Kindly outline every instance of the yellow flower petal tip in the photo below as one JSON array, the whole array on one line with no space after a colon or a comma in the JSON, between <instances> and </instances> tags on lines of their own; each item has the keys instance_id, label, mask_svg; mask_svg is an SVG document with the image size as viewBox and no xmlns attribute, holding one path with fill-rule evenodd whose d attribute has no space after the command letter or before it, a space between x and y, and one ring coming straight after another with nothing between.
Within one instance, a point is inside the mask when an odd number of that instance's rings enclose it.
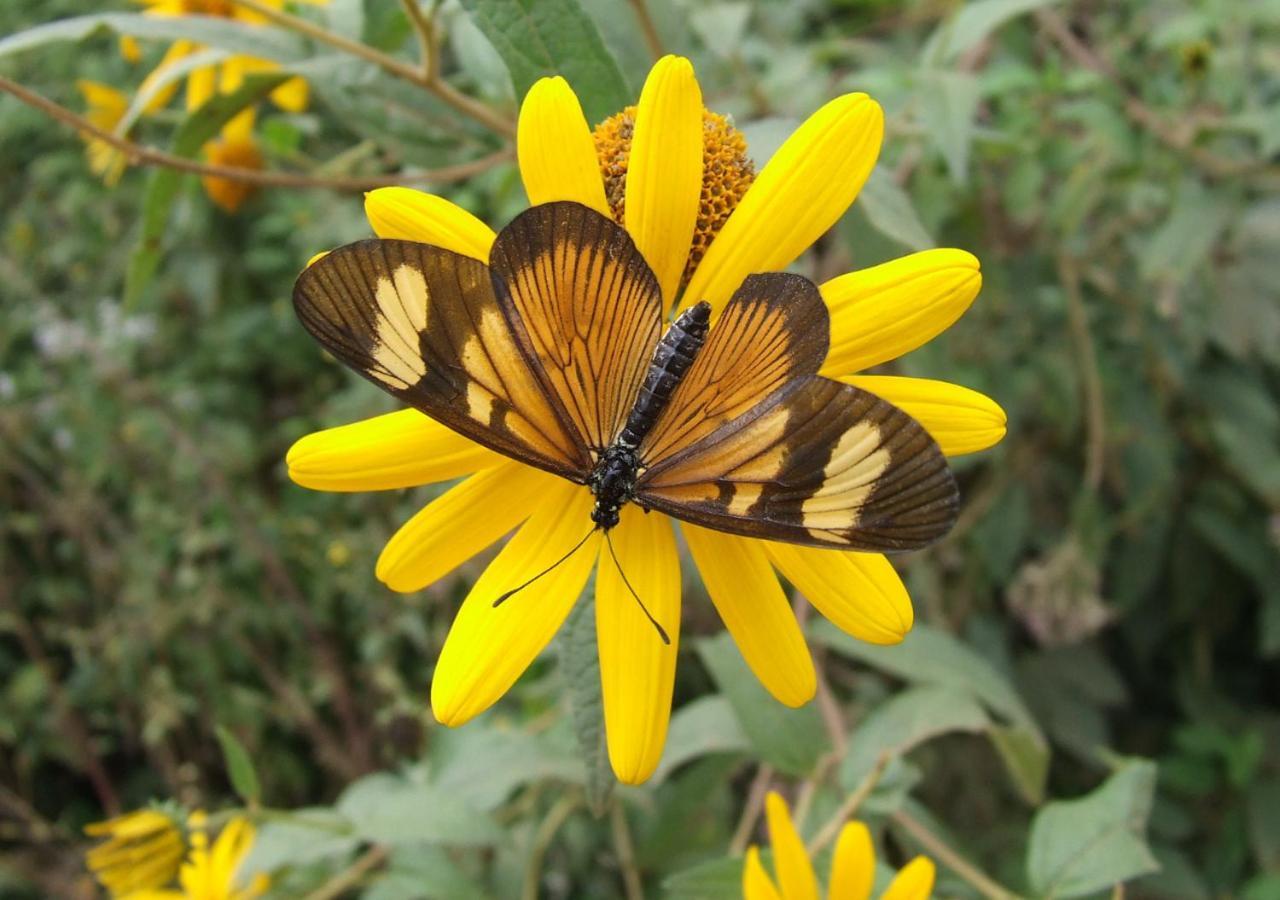
<instances>
[{"instance_id":1,"label":"yellow flower petal tip","mask_svg":"<svg viewBox=\"0 0 1280 900\"><path fill-rule=\"evenodd\" d=\"M442 197L413 189L400 187L377 188L365 194L365 212L376 235L385 239L401 239L427 243L487 262L492 244L496 237L495 232L474 215Z\"/></svg>"},{"instance_id":2,"label":"yellow flower petal tip","mask_svg":"<svg viewBox=\"0 0 1280 900\"><path fill-rule=\"evenodd\" d=\"M759 850L756 846L752 844L748 849L746 854L743 875L743 890L744 900L784 900L766 871L761 860Z\"/></svg>"},{"instance_id":3,"label":"yellow flower petal tip","mask_svg":"<svg viewBox=\"0 0 1280 900\"><path fill-rule=\"evenodd\" d=\"M881 900L927 900L932 893L936 878L936 867L931 859L918 855L899 871L881 897Z\"/></svg>"},{"instance_id":4,"label":"yellow flower petal tip","mask_svg":"<svg viewBox=\"0 0 1280 900\"><path fill-rule=\"evenodd\" d=\"M855 93L834 99L815 112L783 143L756 178L707 251L689 283L682 303L706 300L719 308L750 273L783 270L843 215L859 193L878 156L884 129L884 118L881 106L865 94Z\"/></svg>"},{"instance_id":5,"label":"yellow flower petal tip","mask_svg":"<svg viewBox=\"0 0 1280 900\"><path fill-rule=\"evenodd\" d=\"M520 172L530 203L534 205L566 200L579 202L605 215L610 213L598 164L592 134L577 96L564 78L556 76L541 78L531 87L522 103L517 125L517 155Z\"/></svg>"},{"instance_id":6,"label":"yellow flower petal tip","mask_svg":"<svg viewBox=\"0 0 1280 900\"><path fill-rule=\"evenodd\" d=\"M285 455L288 477L302 488L340 492L396 489L449 480L496 464L503 458L412 409L407 409L305 435L294 442Z\"/></svg>"},{"instance_id":7,"label":"yellow flower petal tip","mask_svg":"<svg viewBox=\"0 0 1280 900\"><path fill-rule=\"evenodd\" d=\"M896 358L920 346L950 327L971 305L981 289L982 279L978 258L960 249L940 248L920 252L827 281L820 288L831 314L831 346L822 373L831 376L847 375Z\"/></svg>"},{"instance_id":8,"label":"yellow flower petal tip","mask_svg":"<svg viewBox=\"0 0 1280 900\"><path fill-rule=\"evenodd\" d=\"M851 821L843 826L838 837L832 860L829 896L841 900L869 900L873 886L875 873L875 861L874 848L869 830L863 822Z\"/></svg>"},{"instance_id":9,"label":"yellow flower petal tip","mask_svg":"<svg viewBox=\"0 0 1280 900\"><path fill-rule=\"evenodd\" d=\"M868 391L897 406L917 420L936 441L947 456L956 456L985 450L1002 440L1007 432L1007 414L994 400L977 391L943 381L897 376L859 376L838 379Z\"/></svg>"},{"instance_id":10,"label":"yellow flower petal tip","mask_svg":"<svg viewBox=\"0 0 1280 900\"><path fill-rule=\"evenodd\" d=\"M884 645L900 643L913 626L914 614L909 596L901 579L888 559L880 554L847 552L770 542L766 547L771 562L822 615L842 630L869 643Z\"/></svg>"},{"instance_id":11,"label":"yellow flower petal tip","mask_svg":"<svg viewBox=\"0 0 1280 900\"><path fill-rule=\"evenodd\" d=\"M765 810L777 881L783 895L788 900L819 900L819 889L817 878L804 844L791 818L786 802L776 792L770 791L766 798Z\"/></svg>"}]
</instances>

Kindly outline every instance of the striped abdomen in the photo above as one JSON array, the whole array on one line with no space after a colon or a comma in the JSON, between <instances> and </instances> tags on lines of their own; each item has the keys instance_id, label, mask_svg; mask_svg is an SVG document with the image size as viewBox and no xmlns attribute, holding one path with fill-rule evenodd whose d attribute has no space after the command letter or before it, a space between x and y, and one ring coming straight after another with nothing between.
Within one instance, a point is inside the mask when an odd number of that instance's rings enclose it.
<instances>
[{"instance_id":1,"label":"striped abdomen","mask_svg":"<svg viewBox=\"0 0 1280 900\"><path fill-rule=\"evenodd\" d=\"M622 446L634 449L639 446L652 427L704 343L708 331L711 309L709 304L703 300L680 314L658 342L647 375L617 443Z\"/></svg>"}]
</instances>

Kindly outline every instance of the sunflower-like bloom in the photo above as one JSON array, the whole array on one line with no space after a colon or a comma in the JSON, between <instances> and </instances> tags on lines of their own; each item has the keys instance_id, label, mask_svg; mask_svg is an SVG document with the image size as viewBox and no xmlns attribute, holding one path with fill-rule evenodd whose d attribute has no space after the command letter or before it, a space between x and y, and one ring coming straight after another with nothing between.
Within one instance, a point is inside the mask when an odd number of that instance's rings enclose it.
<instances>
[{"instance_id":1,"label":"sunflower-like bloom","mask_svg":"<svg viewBox=\"0 0 1280 900\"><path fill-rule=\"evenodd\" d=\"M633 114L612 119L593 134L575 94L561 77L536 82L523 102L517 129L518 164L530 203L573 200L621 220L657 277L669 307L704 300L721 309L748 274L785 269L845 213L875 163L884 127L880 107L863 93L838 97L811 115L755 175L738 134L722 117L706 114L691 64L668 56L652 68ZM493 453L411 409L307 435L287 453L289 476L303 487L334 491L396 489L469 476L417 513L392 537L377 562L376 575L394 591L417 592L515 530L515 534L480 576L453 621L430 686L433 713L445 725L458 726L488 708L512 685L555 634L591 575L597 555L580 552L496 610L492 599L553 564L579 537L593 504L588 489ZM902 582L883 555L796 546L732 536L682 523L679 528L714 605L757 678L783 704L801 706L815 695L816 673L806 644L776 573L780 572L830 621L860 639L879 644L898 643L913 624L912 607ZM930 250L828 281L820 287L831 316L831 350L823 372L877 394L915 417L950 455L991 447L1005 432L1005 415L993 401L973 391L941 382L893 376L853 376L921 345L951 325L973 301L981 282L977 259L960 250ZM660 760L670 714L681 604L680 559L671 518L627 504L612 535L619 561L655 617L670 628L671 645L660 641L610 561L600 566L595 581L597 634L609 755L616 776L627 784L645 781ZM443 198L403 187L369 192L365 210L377 236L425 242L486 261L496 233L479 219Z\"/></svg>"},{"instance_id":2,"label":"sunflower-like bloom","mask_svg":"<svg viewBox=\"0 0 1280 900\"><path fill-rule=\"evenodd\" d=\"M106 131L113 131L127 112L128 98L113 87L94 81L82 79L75 82L87 106L86 118L94 125ZM91 171L102 178L106 186L114 186L119 180L126 166L126 159L122 152L101 139L89 137L86 141L86 151Z\"/></svg>"},{"instance_id":3,"label":"sunflower-like bloom","mask_svg":"<svg viewBox=\"0 0 1280 900\"><path fill-rule=\"evenodd\" d=\"M186 847L181 828L171 816L158 810L145 809L131 812L112 819L86 826L85 831L89 836L107 838L86 853L86 864L106 890L114 897L122 897L140 891L159 888L171 882L178 872Z\"/></svg>"},{"instance_id":4,"label":"sunflower-like bloom","mask_svg":"<svg viewBox=\"0 0 1280 900\"><path fill-rule=\"evenodd\" d=\"M784 801L777 793L770 792L766 799L766 814L776 876L776 883L767 873L755 845L748 849L743 874L744 900L819 900L821 893L816 874ZM873 844L867 827L860 822L847 822L837 838L826 896L833 900L866 900L870 897L875 878L875 860ZM927 900L933 888L936 872L933 861L918 855L899 871L881 896L881 900Z\"/></svg>"},{"instance_id":5,"label":"sunflower-like bloom","mask_svg":"<svg viewBox=\"0 0 1280 900\"><path fill-rule=\"evenodd\" d=\"M279 65L273 61L242 55L232 55L219 63L195 68L186 77L185 105L189 111L200 107L216 93L231 93L240 87L246 74L276 70ZM251 25L262 25L268 21L259 13L229 0L138 0L144 7L143 14L158 17L173 17L197 15L231 19ZM189 40L179 40L170 45L158 66L144 80L140 90L145 92L165 77L168 72L185 58L203 49L202 45ZM296 113L306 108L308 101L308 86L304 79L296 77L284 82L272 92L271 99L283 110ZM147 112L154 111L167 105L177 90L178 84L172 81L148 102ZM121 41L121 52L128 59L135 62L141 55L135 40ZM283 8L285 0L265 0L273 8Z\"/></svg>"},{"instance_id":6,"label":"sunflower-like bloom","mask_svg":"<svg viewBox=\"0 0 1280 900\"><path fill-rule=\"evenodd\" d=\"M206 144L203 149L203 155L207 161L214 164L259 170L263 168L263 158L252 130L253 123L252 110L246 110L234 117L222 130L218 138ZM223 177L206 175L200 179L207 196L218 206L229 214L234 214L239 208L257 189L255 185L246 182Z\"/></svg>"},{"instance_id":7,"label":"sunflower-like bloom","mask_svg":"<svg viewBox=\"0 0 1280 900\"><path fill-rule=\"evenodd\" d=\"M253 844L255 830L248 820L238 817L231 819L223 828L210 847L206 814L198 811L191 815L188 822L191 846L190 854L178 873L178 888L146 889L129 895L128 900L253 900L266 892L269 886L269 879L263 874L256 875L246 887L237 887L237 871Z\"/></svg>"}]
</instances>

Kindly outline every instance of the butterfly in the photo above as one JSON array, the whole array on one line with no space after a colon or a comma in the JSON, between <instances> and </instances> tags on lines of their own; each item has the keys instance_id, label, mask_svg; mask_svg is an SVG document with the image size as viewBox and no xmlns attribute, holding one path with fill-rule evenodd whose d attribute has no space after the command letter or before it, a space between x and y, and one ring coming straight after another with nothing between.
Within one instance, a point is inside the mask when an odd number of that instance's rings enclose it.
<instances>
[{"instance_id":1,"label":"butterfly","mask_svg":"<svg viewBox=\"0 0 1280 900\"><path fill-rule=\"evenodd\" d=\"M303 271L292 298L302 325L333 355L395 397L482 446L589 487L595 496L591 532L614 528L626 502L725 533L812 546L881 552L919 549L941 538L956 520L957 486L938 444L905 412L866 391L818 375L829 347L829 315L816 285L797 274L767 273L748 276L715 320L707 302L691 304L663 332L664 305L657 279L623 227L593 210L568 201L535 205L497 234L488 263L431 245L392 239L363 240L336 249Z\"/></svg>"}]
</instances>

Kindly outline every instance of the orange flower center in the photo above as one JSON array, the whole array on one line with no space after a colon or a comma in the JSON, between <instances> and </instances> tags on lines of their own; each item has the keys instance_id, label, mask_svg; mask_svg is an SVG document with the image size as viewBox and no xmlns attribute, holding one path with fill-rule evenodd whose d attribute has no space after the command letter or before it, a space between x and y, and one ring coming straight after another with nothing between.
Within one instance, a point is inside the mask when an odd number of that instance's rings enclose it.
<instances>
[{"instance_id":1,"label":"orange flower center","mask_svg":"<svg viewBox=\"0 0 1280 900\"><path fill-rule=\"evenodd\" d=\"M713 240L754 180L756 168L747 154L746 140L729 118L703 109L703 169L700 205L691 248L682 281L687 282ZM594 131L595 144L605 184L606 195L616 222L624 225L624 194L636 109L630 106L600 123Z\"/></svg>"},{"instance_id":2,"label":"orange flower center","mask_svg":"<svg viewBox=\"0 0 1280 900\"><path fill-rule=\"evenodd\" d=\"M182 0L182 7L185 14L206 15L216 17L232 17L234 5L230 0Z\"/></svg>"}]
</instances>

